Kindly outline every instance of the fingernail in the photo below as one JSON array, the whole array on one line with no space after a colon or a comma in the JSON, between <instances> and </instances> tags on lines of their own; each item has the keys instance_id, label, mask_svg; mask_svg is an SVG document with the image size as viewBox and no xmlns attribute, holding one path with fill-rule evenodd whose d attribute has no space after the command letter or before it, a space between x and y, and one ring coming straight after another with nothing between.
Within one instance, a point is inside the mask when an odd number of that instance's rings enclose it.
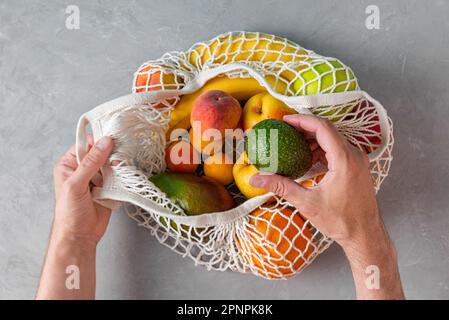
<instances>
[{"instance_id":1,"label":"fingernail","mask_svg":"<svg viewBox=\"0 0 449 320\"><path fill-rule=\"evenodd\" d=\"M250 184L255 187L263 187L264 181L260 174L254 174L250 179Z\"/></svg>"},{"instance_id":2,"label":"fingernail","mask_svg":"<svg viewBox=\"0 0 449 320\"><path fill-rule=\"evenodd\" d=\"M257 174L259 175L270 176L274 175L274 173L267 171L261 171Z\"/></svg>"},{"instance_id":3,"label":"fingernail","mask_svg":"<svg viewBox=\"0 0 449 320\"><path fill-rule=\"evenodd\" d=\"M111 142L111 138L107 136L103 137L97 141L96 146L99 150L104 151L108 148Z\"/></svg>"},{"instance_id":4,"label":"fingernail","mask_svg":"<svg viewBox=\"0 0 449 320\"><path fill-rule=\"evenodd\" d=\"M296 115L285 115L284 117L283 115L283 120L287 120L294 119L298 116Z\"/></svg>"}]
</instances>

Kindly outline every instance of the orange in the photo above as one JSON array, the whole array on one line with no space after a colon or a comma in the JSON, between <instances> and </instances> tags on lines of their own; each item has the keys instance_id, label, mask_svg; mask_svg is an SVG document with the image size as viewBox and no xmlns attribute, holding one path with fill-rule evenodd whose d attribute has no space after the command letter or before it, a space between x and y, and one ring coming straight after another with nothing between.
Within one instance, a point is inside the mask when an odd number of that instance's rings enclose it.
<instances>
[{"instance_id":1,"label":"orange","mask_svg":"<svg viewBox=\"0 0 449 320\"><path fill-rule=\"evenodd\" d=\"M214 154L216 150L222 150L223 140L217 140L213 139L207 140L202 140L202 136L201 134L194 131L194 128L190 128L189 132L190 142L195 149L199 152L202 153L207 156L208 155L212 155Z\"/></svg>"},{"instance_id":2,"label":"orange","mask_svg":"<svg viewBox=\"0 0 449 320\"><path fill-rule=\"evenodd\" d=\"M256 208L249 216L249 220L245 227L244 234L238 242L240 248L240 252L246 263L253 266L252 271L256 274L271 279L278 279L292 276L298 272L304 265L315 249L311 242L312 234L305 224L303 219L298 212L287 207L275 204L268 209Z\"/></svg>"},{"instance_id":3,"label":"orange","mask_svg":"<svg viewBox=\"0 0 449 320\"><path fill-rule=\"evenodd\" d=\"M165 160L167 167L171 172L188 173L194 173L199 165L200 161L199 155L192 145L185 141L178 141L169 145L165 152Z\"/></svg>"},{"instance_id":4,"label":"orange","mask_svg":"<svg viewBox=\"0 0 449 320\"><path fill-rule=\"evenodd\" d=\"M173 73L161 72L162 69L154 72L151 70L160 68L155 66L145 63L139 69L136 73L135 80L134 84L137 92L156 91L160 90L173 89L178 89L179 85L176 84L175 77ZM155 106L157 108L162 108L166 106L162 103L160 103ZM175 99L170 99L166 101L170 104L174 104Z\"/></svg>"},{"instance_id":5,"label":"orange","mask_svg":"<svg viewBox=\"0 0 449 320\"><path fill-rule=\"evenodd\" d=\"M231 158L224 153L218 153L213 155L206 159L204 163L204 174L209 177L215 180L224 185L230 184L233 180L233 162Z\"/></svg>"},{"instance_id":6,"label":"orange","mask_svg":"<svg viewBox=\"0 0 449 320\"><path fill-rule=\"evenodd\" d=\"M312 178L301 182L300 184L304 187L310 187L308 188L318 185L321 180L322 180L325 175L326 174L320 174Z\"/></svg>"},{"instance_id":7,"label":"orange","mask_svg":"<svg viewBox=\"0 0 449 320\"><path fill-rule=\"evenodd\" d=\"M252 271L256 274L271 279L280 279L289 277L295 275L305 264L315 250L312 240L313 235L308 226L305 226L305 221L301 215L285 204L277 204L275 198L269 198L266 203L252 212L249 216L249 222L245 224L244 231L237 242L240 249L240 254L244 259L246 263L253 266ZM312 187L317 185L321 181L325 174L321 174L300 183L305 187Z\"/></svg>"},{"instance_id":8,"label":"orange","mask_svg":"<svg viewBox=\"0 0 449 320\"><path fill-rule=\"evenodd\" d=\"M173 73L167 73L165 72L161 73L161 69L157 71L151 71L154 69L158 69L158 66L148 65L150 64L144 64L138 70L135 78L135 82L136 92L154 91L158 90L167 89L174 89L175 82L175 78Z\"/></svg>"}]
</instances>

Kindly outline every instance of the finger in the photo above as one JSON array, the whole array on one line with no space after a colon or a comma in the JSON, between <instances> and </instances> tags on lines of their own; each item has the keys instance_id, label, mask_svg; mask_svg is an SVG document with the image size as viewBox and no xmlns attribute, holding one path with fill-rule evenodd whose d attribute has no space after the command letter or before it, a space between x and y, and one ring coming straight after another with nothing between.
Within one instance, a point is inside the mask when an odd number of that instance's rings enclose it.
<instances>
[{"instance_id":1,"label":"finger","mask_svg":"<svg viewBox=\"0 0 449 320\"><path fill-rule=\"evenodd\" d=\"M250 182L254 187L263 188L286 200L294 206L307 217L314 215L318 211L316 207L318 194L316 190L312 190L301 186L291 179L279 175L273 174L259 173L251 177Z\"/></svg>"},{"instance_id":2,"label":"finger","mask_svg":"<svg viewBox=\"0 0 449 320\"><path fill-rule=\"evenodd\" d=\"M64 155L58 160L57 165L57 166L68 167L74 170L76 169L77 165L75 150L75 145L72 145Z\"/></svg>"},{"instance_id":3,"label":"finger","mask_svg":"<svg viewBox=\"0 0 449 320\"><path fill-rule=\"evenodd\" d=\"M320 148L315 149L317 150L312 151L312 163L314 164L318 162L321 162L323 165L328 166L328 162L327 161L325 152Z\"/></svg>"},{"instance_id":4,"label":"finger","mask_svg":"<svg viewBox=\"0 0 449 320\"><path fill-rule=\"evenodd\" d=\"M92 184L96 187L102 187L103 185L103 177L98 171L91 180ZM89 144L89 150L94 144L94 136L91 134L90 133L88 137L87 137ZM113 166L117 165L120 161L114 160L112 161L111 162L112 167Z\"/></svg>"},{"instance_id":5,"label":"finger","mask_svg":"<svg viewBox=\"0 0 449 320\"><path fill-rule=\"evenodd\" d=\"M314 135L316 140L323 150L326 152L338 151L339 147L347 141L340 134L335 127L329 120L311 115L295 114L297 115L290 115L284 116L283 120L298 129L298 128L303 130Z\"/></svg>"},{"instance_id":6,"label":"finger","mask_svg":"<svg viewBox=\"0 0 449 320\"><path fill-rule=\"evenodd\" d=\"M111 163L112 166L116 166L120 164L122 162L119 160L112 160Z\"/></svg>"},{"instance_id":7,"label":"finger","mask_svg":"<svg viewBox=\"0 0 449 320\"><path fill-rule=\"evenodd\" d=\"M301 132L302 135L308 140L315 140L315 138L316 136L314 132L307 131L300 127L296 126L295 127L296 129ZM283 120L286 122L288 121Z\"/></svg>"},{"instance_id":8,"label":"finger","mask_svg":"<svg viewBox=\"0 0 449 320\"><path fill-rule=\"evenodd\" d=\"M309 144L309 146L312 152L319 148L320 148L319 145L315 139L308 139L307 141Z\"/></svg>"},{"instance_id":9,"label":"finger","mask_svg":"<svg viewBox=\"0 0 449 320\"><path fill-rule=\"evenodd\" d=\"M103 178L101 172L96 172L92 178L91 178L90 182L96 187L102 187L103 185Z\"/></svg>"},{"instance_id":10,"label":"finger","mask_svg":"<svg viewBox=\"0 0 449 320\"><path fill-rule=\"evenodd\" d=\"M334 162L342 159L342 151L346 150L347 142L330 121L311 115L301 115L292 115L284 116L284 121L297 128L300 128L306 131L314 134L317 141L326 154L327 159L330 166L329 170L333 170Z\"/></svg>"},{"instance_id":11,"label":"finger","mask_svg":"<svg viewBox=\"0 0 449 320\"><path fill-rule=\"evenodd\" d=\"M103 178L102 176L98 171L91 180L92 184L96 187L102 187L103 185ZM92 134L89 134L88 137L88 149L90 150L94 144L94 139Z\"/></svg>"},{"instance_id":12,"label":"finger","mask_svg":"<svg viewBox=\"0 0 449 320\"><path fill-rule=\"evenodd\" d=\"M89 149L94 145L94 141L93 136L94 135L90 134L88 136L88 145Z\"/></svg>"},{"instance_id":13,"label":"finger","mask_svg":"<svg viewBox=\"0 0 449 320\"><path fill-rule=\"evenodd\" d=\"M102 187L103 185L103 178L102 176L98 171L91 180L92 184L96 187Z\"/></svg>"},{"instance_id":14,"label":"finger","mask_svg":"<svg viewBox=\"0 0 449 320\"><path fill-rule=\"evenodd\" d=\"M113 143L110 137L105 136L98 141L89 151L86 156L82 159L80 164L77 169L72 176L72 182L78 187L82 190L86 189L88 186L90 181L104 164L105 164L111 152L113 147Z\"/></svg>"},{"instance_id":15,"label":"finger","mask_svg":"<svg viewBox=\"0 0 449 320\"><path fill-rule=\"evenodd\" d=\"M75 147L73 144L69 149L56 163L54 167L54 183L56 198L57 198L61 189L63 183L72 175L75 170L77 166L76 158L75 153Z\"/></svg>"}]
</instances>

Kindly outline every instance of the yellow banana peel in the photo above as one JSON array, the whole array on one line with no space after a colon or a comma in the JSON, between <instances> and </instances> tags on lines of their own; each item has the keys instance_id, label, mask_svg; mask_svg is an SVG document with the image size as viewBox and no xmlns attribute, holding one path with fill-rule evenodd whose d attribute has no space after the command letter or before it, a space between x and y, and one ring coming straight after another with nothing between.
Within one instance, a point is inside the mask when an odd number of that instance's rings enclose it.
<instances>
[{"instance_id":1,"label":"yellow banana peel","mask_svg":"<svg viewBox=\"0 0 449 320\"><path fill-rule=\"evenodd\" d=\"M224 35L209 42L199 44L188 52L189 62L195 66L199 67L207 62L211 64L224 64L242 61L256 61L261 63L278 61L287 62L302 60L306 58L307 52L303 49L285 39L261 33L247 33L243 34Z\"/></svg>"}]
</instances>

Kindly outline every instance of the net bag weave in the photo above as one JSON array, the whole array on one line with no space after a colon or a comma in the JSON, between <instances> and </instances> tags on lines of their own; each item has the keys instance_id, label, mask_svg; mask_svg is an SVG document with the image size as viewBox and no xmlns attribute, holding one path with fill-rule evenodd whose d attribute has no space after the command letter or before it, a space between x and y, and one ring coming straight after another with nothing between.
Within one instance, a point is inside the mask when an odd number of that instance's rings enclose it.
<instances>
[{"instance_id":1,"label":"net bag weave","mask_svg":"<svg viewBox=\"0 0 449 320\"><path fill-rule=\"evenodd\" d=\"M270 193L246 200L232 184L229 189L239 205L231 210L194 216L188 216L149 180L151 176L165 171L164 151L167 145L167 133L177 127L182 127L189 115L187 105L192 97L221 81L248 81L239 90L249 92L258 86L300 113L314 114L331 120L347 140L368 154L374 186L378 190L389 170L393 144L392 123L381 104L359 88L357 79L350 68L337 59L319 55L286 39L262 33L242 32L230 32L216 37L209 41L197 43L185 52L168 52L160 58L143 63L134 76L132 94L107 102L82 115L77 127L77 154L79 162L88 150L86 127L90 125L95 141L105 135L113 136L116 146L110 158L116 165L105 165L102 169L104 183L102 188L94 188L93 193L96 201L112 209L123 203L129 216L156 237L158 241L184 257L189 257L198 265L205 266L208 270L248 272L269 279L286 279L299 273L333 242L318 230L286 201ZM296 181L306 186L317 185L326 169L318 163L304 176Z\"/></svg>"}]
</instances>

